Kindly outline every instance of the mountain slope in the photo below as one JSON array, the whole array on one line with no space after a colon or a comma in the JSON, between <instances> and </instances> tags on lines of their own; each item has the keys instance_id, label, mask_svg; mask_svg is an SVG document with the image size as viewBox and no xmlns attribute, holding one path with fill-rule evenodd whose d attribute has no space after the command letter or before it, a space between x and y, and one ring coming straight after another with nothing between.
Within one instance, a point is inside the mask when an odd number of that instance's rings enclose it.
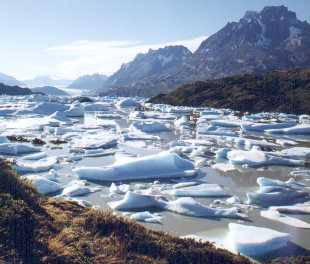
<instances>
[{"instance_id":1,"label":"mountain slope","mask_svg":"<svg viewBox=\"0 0 310 264\"><path fill-rule=\"evenodd\" d=\"M189 75L192 80L202 80L218 78L245 73L254 73L267 72L271 70L278 69L310 68L310 25L297 19L296 14L283 6L274 6L272 7L265 7L261 12L249 11L237 22L229 23L221 30L203 42L194 54L189 67L182 69L181 75L185 74Z\"/></svg>"},{"instance_id":2,"label":"mountain slope","mask_svg":"<svg viewBox=\"0 0 310 264\"><path fill-rule=\"evenodd\" d=\"M52 86L45 86L41 87L31 88L32 91L38 93L42 93L47 95L56 96L68 96L68 93L62 90Z\"/></svg>"},{"instance_id":3,"label":"mountain slope","mask_svg":"<svg viewBox=\"0 0 310 264\"><path fill-rule=\"evenodd\" d=\"M182 46L169 46L156 50L150 50L145 54L138 54L132 62L125 64L106 81L104 88L106 94L133 96L137 95L140 96L149 96L154 95L161 91L169 91L169 87L165 80L170 76L174 75L178 72L179 68L187 62L192 55L191 51Z\"/></svg>"},{"instance_id":4,"label":"mountain slope","mask_svg":"<svg viewBox=\"0 0 310 264\"><path fill-rule=\"evenodd\" d=\"M90 90L96 90L101 89L104 85L108 77L106 75L98 74L93 74L91 75L85 75L80 77L72 82L68 87L73 89Z\"/></svg>"},{"instance_id":5,"label":"mountain slope","mask_svg":"<svg viewBox=\"0 0 310 264\"><path fill-rule=\"evenodd\" d=\"M0 95L29 95L33 93L30 89L26 88L22 88L18 86L11 86L5 85L1 83L0 84Z\"/></svg>"},{"instance_id":6,"label":"mountain slope","mask_svg":"<svg viewBox=\"0 0 310 264\"><path fill-rule=\"evenodd\" d=\"M22 81L28 86L26 87L33 88L47 86L61 87L63 88L68 86L72 82L71 80L61 79L54 79L48 76L38 76L34 78Z\"/></svg>"},{"instance_id":7,"label":"mountain slope","mask_svg":"<svg viewBox=\"0 0 310 264\"><path fill-rule=\"evenodd\" d=\"M264 75L256 74L250 74L240 75L202 82L202 81L192 83L182 86L171 93L167 95L159 95L151 99L149 102L176 105L193 106L198 107L203 106L221 108L230 108L236 110L254 112L271 111L293 113L301 114L304 113L310 114L310 70L291 70L289 71L274 71Z\"/></svg>"},{"instance_id":8,"label":"mountain slope","mask_svg":"<svg viewBox=\"0 0 310 264\"><path fill-rule=\"evenodd\" d=\"M3 73L0 73L0 83L2 83L6 85L13 86L24 86L24 83L19 81L15 78L11 76L7 75Z\"/></svg>"}]
</instances>

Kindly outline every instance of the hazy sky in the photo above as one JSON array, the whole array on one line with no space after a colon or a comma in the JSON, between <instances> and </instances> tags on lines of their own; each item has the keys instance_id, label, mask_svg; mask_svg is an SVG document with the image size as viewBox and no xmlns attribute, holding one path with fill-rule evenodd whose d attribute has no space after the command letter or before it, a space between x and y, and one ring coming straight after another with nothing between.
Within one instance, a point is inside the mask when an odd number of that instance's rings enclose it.
<instances>
[{"instance_id":1,"label":"hazy sky","mask_svg":"<svg viewBox=\"0 0 310 264\"><path fill-rule=\"evenodd\" d=\"M310 0L290 0L286 1L272 0L115 0L0 0L0 72L12 75L20 79L31 78L37 75L49 75L60 78L75 78L80 75L98 72L108 74L112 73L119 68L122 63L130 61L139 52L145 52L150 48L156 48L170 44L183 44L192 50L196 49L202 40L214 33L230 21L238 21L244 14L246 10L260 10L267 5L285 5L295 12L300 19L310 21Z\"/></svg>"}]
</instances>

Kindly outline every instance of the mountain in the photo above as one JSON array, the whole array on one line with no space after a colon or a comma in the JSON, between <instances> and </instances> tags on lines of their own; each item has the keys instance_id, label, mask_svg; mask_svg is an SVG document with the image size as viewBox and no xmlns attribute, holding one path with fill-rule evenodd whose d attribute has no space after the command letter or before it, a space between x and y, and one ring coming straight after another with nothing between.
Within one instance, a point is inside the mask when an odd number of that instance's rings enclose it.
<instances>
[{"instance_id":1,"label":"mountain","mask_svg":"<svg viewBox=\"0 0 310 264\"><path fill-rule=\"evenodd\" d=\"M266 111L273 112L282 112L300 114L305 113L310 114L310 69L308 70L301 70L275 71L265 74L252 74L238 75L214 80L204 81L200 81L184 85L167 95L163 94L153 97L148 101L152 103L160 103L185 106L204 107L227 108L241 111L258 112Z\"/></svg>"},{"instance_id":2,"label":"mountain","mask_svg":"<svg viewBox=\"0 0 310 264\"><path fill-rule=\"evenodd\" d=\"M262 73L277 69L310 68L310 25L306 22L298 20L295 13L289 10L284 6L273 6L269 7L265 7L261 12L249 11L237 22L228 23L224 28L204 41L194 54L189 67L183 68L179 75L187 75L192 80L202 80L218 78L245 73Z\"/></svg>"},{"instance_id":3,"label":"mountain","mask_svg":"<svg viewBox=\"0 0 310 264\"><path fill-rule=\"evenodd\" d=\"M29 89L27 88L22 88L18 86L9 86L2 83L0 83L0 95L29 95L34 93Z\"/></svg>"},{"instance_id":4,"label":"mountain","mask_svg":"<svg viewBox=\"0 0 310 264\"><path fill-rule=\"evenodd\" d=\"M62 90L52 86L45 86L41 87L31 88L32 91L36 93L42 93L47 95L56 96L68 96L68 93Z\"/></svg>"},{"instance_id":5,"label":"mountain","mask_svg":"<svg viewBox=\"0 0 310 264\"><path fill-rule=\"evenodd\" d=\"M191 51L182 46L169 46L156 50L151 49L145 54L138 54L133 61L122 65L118 71L108 78L104 86L105 90L105 94L121 95L130 96L136 95L143 96L147 96L154 95L161 91L165 91L170 90L165 81L167 77L171 76L176 74L180 67L186 63L192 55Z\"/></svg>"},{"instance_id":6,"label":"mountain","mask_svg":"<svg viewBox=\"0 0 310 264\"><path fill-rule=\"evenodd\" d=\"M27 87L32 88L48 86L52 86L62 88L66 87L71 84L72 80L60 79L54 79L48 76L38 76L34 78L22 81L26 84Z\"/></svg>"},{"instance_id":7,"label":"mountain","mask_svg":"<svg viewBox=\"0 0 310 264\"><path fill-rule=\"evenodd\" d=\"M120 70L111 76L107 81L109 89L106 93L121 95L137 95L148 96L168 92L183 84L194 81L213 79L247 73L264 73L274 70L281 69L310 68L310 26L308 22L299 20L294 12L290 11L284 6L271 6L263 8L260 12L249 11L237 22L230 22L220 30L202 42L198 49L192 54L185 47L161 49L137 56L133 61L122 66ZM174 63L165 64L171 54L174 54ZM162 52L165 51L165 60L156 59ZM162 67L163 62L166 66Z\"/></svg>"},{"instance_id":8,"label":"mountain","mask_svg":"<svg viewBox=\"0 0 310 264\"><path fill-rule=\"evenodd\" d=\"M17 85L18 86L24 86L24 83L23 83L19 81L15 78L11 76L7 75L3 73L0 73L0 83L2 83L6 85L13 86Z\"/></svg>"},{"instance_id":9,"label":"mountain","mask_svg":"<svg viewBox=\"0 0 310 264\"><path fill-rule=\"evenodd\" d=\"M68 88L86 90L97 90L102 88L106 81L108 77L106 75L98 74L93 74L91 75L85 75L80 77L72 82L68 87Z\"/></svg>"}]
</instances>

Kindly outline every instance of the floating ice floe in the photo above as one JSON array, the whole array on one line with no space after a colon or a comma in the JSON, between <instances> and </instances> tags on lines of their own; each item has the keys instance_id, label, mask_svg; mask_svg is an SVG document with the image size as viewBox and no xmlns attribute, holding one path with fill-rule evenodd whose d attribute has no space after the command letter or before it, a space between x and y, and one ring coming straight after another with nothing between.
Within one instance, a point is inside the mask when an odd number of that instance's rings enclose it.
<instances>
[{"instance_id":1,"label":"floating ice floe","mask_svg":"<svg viewBox=\"0 0 310 264\"><path fill-rule=\"evenodd\" d=\"M108 107L107 104L103 103L99 103L99 102L97 103L86 103L84 106L84 111L87 112L101 112L108 111Z\"/></svg>"},{"instance_id":2,"label":"floating ice floe","mask_svg":"<svg viewBox=\"0 0 310 264\"><path fill-rule=\"evenodd\" d=\"M300 124L292 127L280 129L272 129L266 130L267 133L272 134L284 134L291 135L289 134L296 135L309 135L310 133L310 124Z\"/></svg>"},{"instance_id":3,"label":"floating ice floe","mask_svg":"<svg viewBox=\"0 0 310 264\"><path fill-rule=\"evenodd\" d=\"M123 99L116 103L116 107L121 108L131 108L140 107L141 105L140 103L135 100L131 98L126 98L124 99Z\"/></svg>"},{"instance_id":4,"label":"floating ice floe","mask_svg":"<svg viewBox=\"0 0 310 264\"><path fill-rule=\"evenodd\" d=\"M277 221L284 224L298 228L308 229L310 228L310 224L297 218L285 215L274 209L270 209L268 210L264 210L260 212L261 216L268 219L272 220Z\"/></svg>"},{"instance_id":5,"label":"floating ice floe","mask_svg":"<svg viewBox=\"0 0 310 264\"><path fill-rule=\"evenodd\" d=\"M83 196L88 194L96 190L97 189L92 188L88 186L87 185L86 181L76 180L75 180L71 182L67 184L67 185L63 190L61 195L70 197Z\"/></svg>"},{"instance_id":6,"label":"floating ice floe","mask_svg":"<svg viewBox=\"0 0 310 264\"><path fill-rule=\"evenodd\" d=\"M168 194L174 196L181 196L200 197L222 197L229 196L225 190L224 189L224 188L217 184L210 184L204 183L197 185L180 188L164 191L165 194Z\"/></svg>"},{"instance_id":7,"label":"floating ice floe","mask_svg":"<svg viewBox=\"0 0 310 264\"><path fill-rule=\"evenodd\" d=\"M51 120L55 120L60 122L63 123L70 125L73 124L72 120L66 116L67 115L63 112L56 111L56 112L50 115L49 117Z\"/></svg>"},{"instance_id":8,"label":"floating ice floe","mask_svg":"<svg viewBox=\"0 0 310 264\"><path fill-rule=\"evenodd\" d=\"M17 160L17 161L14 167L18 173L35 173L47 171L53 168L54 166L57 162L57 158L55 157L48 157L46 158L45 158L33 161L31 160L22 160L24 159Z\"/></svg>"},{"instance_id":9,"label":"floating ice floe","mask_svg":"<svg viewBox=\"0 0 310 264\"><path fill-rule=\"evenodd\" d=\"M210 123L212 126L223 127L234 128L238 128L242 125L242 121L237 119L235 120L228 120L225 119L221 120L211 120Z\"/></svg>"},{"instance_id":10,"label":"floating ice floe","mask_svg":"<svg viewBox=\"0 0 310 264\"><path fill-rule=\"evenodd\" d=\"M225 172L236 170L236 168L233 164L227 163L215 163L217 164L213 164L211 167L214 169Z\"/></svg>"},{"instance_id":11,"label":"floating ice floe","mask_svg":"<svg viewBox=\"0 0 310 264\"><path fill-rule=\"evenodd\" d=\"M121 201L116 201L108 202L108 204L112 209L117 210L123 211L130 210L142 209L151 208L158 208L160 203L159 202L156 198L155 196L147 195L140 194L129 191L128 191Z\"/></svg>"},{"instance_id":12,"label":"floating ice floe","mask_svg":"<svg viewBox=\"0 0 310 264\"><path fill-rule=\"evenodd\" d=\"M154 121L135 121L130 125L129 130L133 132L139 132L152 133L156 133L161 132L170 131L170 128L165 124L160 122Z\"/></svg>"},{"instance_id":13,"label":"floating ice floe","mask_svg":"<svg viewBox=\"0 0 310 264\"><path fill-rule=\"evenodd\" d=\"M162 219L162 218L159 214L155 213L151 213L148 211L142 211L144 212L139 212L131 214L130 217L130 218L134 220L139 221L150 223L161 223Z\"/></svg>"},{"instance_id":14,"label":"floating ice floe","mask_svg":"<svg viewBox=\"0 0 310 264\"><path fill-rule=\"evenodd\" d=\"M255 147L252 148L252 149L248 151L242 150L232 150L227 153L227 157L232 164L235 165L241 165L254 166L252 167L259 166L282 165L285 166L302 166L304 165L304 161L300 160L296 160L283 158L271 155Z\"/></svg>"},{"instance_id":15,"label":"floating ice floe","mask_svg":"<svg viewBox=\"0 0 310 264\"><path fill-rule=\"evenodd\" d=\"M35 175L30 175L24 178L28 180L29 180L37 191L42 194L52 194L58 192L62 190L62 186L60 184L53 181L47 179L41 176Z\"/></svg>"},{"instance_id":16,"label":"floating ice floe","mask_svg":"<svg viewBox=\"0 0 310 264\"><path fill-rule=\"evenodd\" d=\"M190 197L183 197L177 199L173 201L161 201L161 206L163 209L171 211L179 214L196 217L217 218L246 218L245 214L240 214L237 208L221 209L223 208L212 208L204 205L198 202Z\"/></svg>"},{"instance_id":17,"label":"floating ice floe","mask_svg":"<svg viewBox=\"0 0 310 264\"><path fill-rule=\"evenodd\" d=\"M40 148L29 145L31 144L15 143L3 143L5 144L0 144L0 154L5 155L9 155L13 156L38 152L40 151Z\"/></svg>"},{"instance_id":18,"label":"floating ice floe","mask_svg":"<svg viewBox=\"0 0 310 264\"><path fill-rule=\"evenodd\" d=\"M69 117L83 117L84 115L84 107L80 104L72 104L69 108L69 109L65 111L65 115Z\"/></svg>"},{"instance_id":19,"label":"floating ice floe","mask_svg":"<svg viewBox=\"0 0 310 264\"><path fill-rule=\"evenodd\" d=\"M283 247L285 247L291 238L290 234L279 232L272 229L254 226L244 225L233 223L229 223L229 232L226 238L225 243L229 249L236 253L239 252L244 255L251 256L260 256Z\"/></svg>"},{"instance_id":20,"label":"floating ice floe","mask_svg":"<svg viewBox=\"0 0 310 264\"><path fill-rule=\"evenodd\" d=\"M84 149L88 150L93 149L104 149L116 147L118 138L116 136L107 134L101 134L103 133L99 134L91 135L86 135L80 138L74 140L74 141L71 147L73 149Z\"/></svg>"},{"instance_id":21,"label":"floating ice floe","mask_svg":"<svg viewBox=\"0 0 310 264\"><path fill-rule=\"evenodd\" d=\"M130 185L128 184L123 184L117 185L114 183L112 183L109 189L109 191L111 195L116 194L126 194L130 189Z\"/></svg>"},{"instance_id":22,"label":"floating ice floe","mask_svg":"<svg viewBox=\"0 0 310 264\"><path fill-rule=\"evenodd\" d=\"M310 159L310 148L308 147L294 147L286 149L285 149L281 151L273 153L275 154L273 155L278 155L285 158L290 159L294 159L305 160Z\"/></svg>"},{"instance_id":23,"label":"floating ice floe","mask_svg":"<svg viewBox=\"0 0 310 264\"><path fill-rule=\"evenodd\" d=\"M260 188L257 192L247 193L247 199L248 197L247 204L254 204L263 206L282 205L292 204L310 199L309 193L304 190L304 186L298 182L291 180L285 182L278 180L274 180L266 178L261 177L256 180L260 186Z\"/></svg>"},{"instance_id":24,"label":"floating ice floe","mask_svg":"<svg viewBox=\"0 0 310 264\"><path fill-rule=\"evenodd\" d=\"M113 181L134 180L162 178L175 178L179 177L192 176L196 174L195 168L191 161L182 158L175 153L163 152L158 154L148 156L141 158L132 159L128 161L118 162L110 166L101 168L99 167L79 167L74 170L77 175L82 179L105 181Z\"/></svg>"},{"instance_id":25,"label":"floating ice floe","mask_svg":"<svg viewBox=\"0 0 310 264\"><path fill-rule=\"evenodd\" d=\"M310 214L310 203L300 203L302 204L297 204L288 206L284 206L270 207L270 209L278 211L279 213L294 214Z\"/></svg>"},{"instance_id":26,"label":"floating ice floe","mask_svg":"<svg viewBox=\"0 0 310 264\"><path fill-rule=\"evenodd\" d=\"M50 115L58 111L61 112L66 111L68 108L68 106L64 104L53 102L42 102L35 106L31 109L27 110L24 110L25 113L32 113L42 115ZM19 114L23 113L23 110L19 111L16 113Z\"/></svg>"},{"instance_id":27,"label":"floating ice floe","mask_svg":"<svg viewBox=\"0 0 310 264\"><path fill-rule=\"evenodd\" d=\"M9 143L10 143L10 142L6 136L0 136L0 144Z\"/></svg>"},{"instance_id":28,"label":"floating ice floe","mask_svg":"<svg viewBox=\"0 0 310 264\"><path fill-rule=\"evenodd\" d=\"M296 125L296 122L286 122L284 123L261 123L243 124L241 126L242 130L246 131L265 132L266 130L275 129L282 129L291 127Z\"/></svg>"}]
</instances>

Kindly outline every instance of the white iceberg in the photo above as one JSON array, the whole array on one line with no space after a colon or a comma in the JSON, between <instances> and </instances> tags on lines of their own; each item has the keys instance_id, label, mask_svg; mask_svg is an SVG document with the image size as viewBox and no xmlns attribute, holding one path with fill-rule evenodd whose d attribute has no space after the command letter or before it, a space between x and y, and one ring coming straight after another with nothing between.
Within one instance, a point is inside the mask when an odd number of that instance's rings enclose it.
<instances>
[{"instance_id":1,"label":"white iceberg","mask_svg":"<svg viewBox=\"0 0 310 264\"><path fill-rule=\"evenodd\" d=\"M58 192L62 190L62 186L60 184L53 181L47 179L41 176L35 175L30 175L24 178L28 180L29 180L37 191L42 194L52 194Z\"/></svg>"},{"instance_id":2,"label":"white iceberg","mask_svg":"<svg viewBox=\"0 0 310 264\"><path fill-rule=\"evenodd\" d=\"M80 104L72 104L69 109L65 111L66 116L71 117L83 117L84 115L84 107Z\"/></svg>"},{"instance_id":3,"label":"white iceberg","mask_svg":"<svg viewBox=\"0 0 310 264\"><path fill-rule=\"evenodd\" d=\"M310 133L310 124L300 124L292 127L280 129L272 129L266 130L267 133L272 134L278 134L295 135L309 135Z\"/></svg>"},{"instance_id":4,"label":"white iceberg","mask_svg":"<svg viewBox=\"0 0 310 264\"><path fill-rule=\"evenodd\" d=\"M108 204L112 209L121 211L140 209L150 208L155 207L153 208L159 207L159 203L155 196L140 194L129 191L128 191L121 201L116 201L108 202Z\"/></svg>"},{"instance_id":5,"label":"white iceberg","mask_svg":"<svg viewBox=\"0 0 310 264\"><path fill-rule=\"evenodd\" d=\"M17 161L14 167L18 173L37 173L41 172L48 171L54 167L54 166L57 162L57 158L53 157L47 157L49 158L45 158L37 160L22 160L24 159L17 160Z\"/></svg>"},{"instance_id":6,"label":"white iceberg","mask_svg":"<svg viewBox=\"0 0 310 264\"><path fill-rule=\"evenodd\" d=\"M245 215L239 213L237 208L221 209L223 208L212 208L204 205L198 202L190 197L183 197L177 199L173 201L161 201L161 206L163 209L171 211L180 214L184 215L197 217L224 218L245 218Z\"/></svg>"},{"instance_id":7,"label":"white iceberg","mask_svg":"<svg viewBox=\"0 0 310 264\"><path fill-rule=\"evenodd\" d=\"M133 132L139 132L152 133L156 133L161 132L170 131L170 128L165 124L160 122L154 121L135 121L130 125L129 130Z\"/></svg>"},{"instance_id":8,"label":"white iceberg","mask_svg":"<svg viewBox=\"0 0 310 264\"><path fill-rule=\"evenodd\" d=\"M125 184L117 185L114 183L112 183L109 189L110 194L125 194L130 190L130 186L129 184Z\"/></svg>"},{"instance_id":9,"label":"white iceberg","mask_svg":"<svg viewBox=\"0 0 310 264\"><path fill-rule=\"evenodd\" d=\"M264 210L260 212L261 216L268 219L280 222L281 223L298 228L308 229L310 228L310 224L306 222L294 217L288 216L279 212L279 211L272 209L268 209L270 210Z\"/></svg>"},{"instance_id":10,"label":"white iceberg","mask_svg":"<svg viewBox=\"0 0 310 264\"><path fill-rule=\"evenodd\" d=\"M31 144L15 143L3 143L5 144L0 144L0 154L5 155L17 156L18 155L27 154L37 152L41 151L40 150L40 148L29 145Z\"/></svg>"},{"instance_id":11,"label":"white iceberg","mask_svg":"<svg viewBox=\"0 0 310 264\"><path fill-rule=\"evenodd\" d=\"M131 98L127 98L123 99L116 103L116 107L121 108L131 108L140 107L141 105L140 103Z\"/></svg>"},{"instance_id":12,"label":"white iceberg","mask_svg":"<svg viewBox=\"0 0 310 264\"><path fill-rule=\"evenodd\" d=\"M222 197L229 196L225 190L220 185L216 184L210 184L204 183L197 185L180 188L164 191L164 193L175 196L182 196L201 197Z\"/></svg>"},{"instance_id":13,"label":"white iceberg","mask_svg":"<svg viewBox=\"0 0 310 264\"><path fill-rule=\"evenodd\" d=\"M93 191L93 189L92 189L86 185L86 181L76 180L73 181L67 184L67 186L63 189L62 194L64 196L72 197L81 196L87 195Z\"/></svg>"},{"instance_id":14,"label":"white iceberg","mask_svg":"<svg viewBox=\"0 0 310 264\"><path fill-rule=\"evenodd\" d=\"M80 179L107 181L139 180L143 179L168 178L173 178L182 177L190 175L191 176L195 174L194 166L192 162L184 159L174 153L163 152L158 154L157 154L122 162L118 162L112 165L103 168L97 167L79 167L74 170Z\"/></svg>"},{"instance_id":15,"label":"white iceberg","mask_svg":"<svg viewBox=\"0 0 310 264\"><path fill-rule=\"evenodd\" d=\"M130 217L130 218L134 220L139 221L150 223L161 223L162 219L162 218L159 214L153 213L153 214L148 211L142 211L144 212L139 212L131 214Z\"/></svg>"},{"instance_id":16,"label":"white iceberg","mask_svg":"<svg viewBox=\"0 0 310 264\"><path fill-rule=\"evenodd\" d=\"M260 256L265 254L269 252L280 248L285 247L291 238L290 234L279 232L272 229L254 226L244 225L233 223L229 223L229 232L226 239L225 243L229 249L235 252L239 252L244 255L251 256Z\"/></svg>"}]
</instances>

